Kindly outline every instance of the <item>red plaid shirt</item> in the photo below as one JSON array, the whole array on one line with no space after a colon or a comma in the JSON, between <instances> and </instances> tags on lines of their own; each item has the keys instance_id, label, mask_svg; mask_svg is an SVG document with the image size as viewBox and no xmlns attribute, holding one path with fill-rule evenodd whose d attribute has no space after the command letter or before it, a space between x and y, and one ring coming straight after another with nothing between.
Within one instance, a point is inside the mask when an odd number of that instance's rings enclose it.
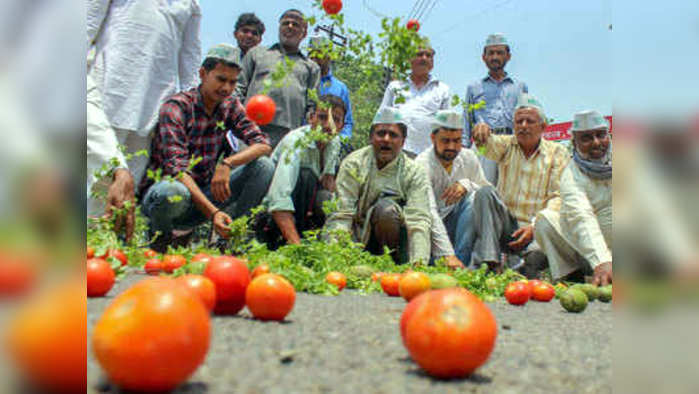
<instances>
[{"instance_id":1,"label":"red plaid shirt","mask_svg":"<svg viewBox=\"0 0 699 394\"><path fill-rule=\"evenodd\" d=\"M151 145L150 159L148 169L155 171L162 168L162 176L169 175L175 176L181 172L187 172L201 188L211 183L219 155L231 153L231 149L225 137L227 131L232 130L236 137L249 145L256 143L270 144L267 134L263 132L246 116L244 108L238 98L231 96L220 103L211 116L206 113L201 94L198 87L176 94L167 99L160 108L158 124ZM142 196L153 181L145 175L139 187ZM187 169L193 157L202 157L201 161L188 172Z\"/></svg>"}]
</instances>

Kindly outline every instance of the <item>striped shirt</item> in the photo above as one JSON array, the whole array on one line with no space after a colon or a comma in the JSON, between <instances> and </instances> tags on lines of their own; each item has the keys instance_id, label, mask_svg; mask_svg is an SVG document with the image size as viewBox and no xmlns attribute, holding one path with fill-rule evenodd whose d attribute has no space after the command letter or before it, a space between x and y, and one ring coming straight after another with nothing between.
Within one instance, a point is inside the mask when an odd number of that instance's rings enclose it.
<instances>
[{"instance_id":1,"label":"striped shirt","mask_svg":"<svg viewBox=\"0 0 699 394\"><path fill-rule=\"evenodd\" d=\"M490 135L486 145L485 157L498 163L499 176L497 188L501 197L518 222L521 227L532 224L532 220L539 211L547 207L556 210L560 209L560 185L561 175L570 160L570 155L563 145L542 139L535 153L527 159L519 145L515 135Z\"/></svg>"}]
</instances>

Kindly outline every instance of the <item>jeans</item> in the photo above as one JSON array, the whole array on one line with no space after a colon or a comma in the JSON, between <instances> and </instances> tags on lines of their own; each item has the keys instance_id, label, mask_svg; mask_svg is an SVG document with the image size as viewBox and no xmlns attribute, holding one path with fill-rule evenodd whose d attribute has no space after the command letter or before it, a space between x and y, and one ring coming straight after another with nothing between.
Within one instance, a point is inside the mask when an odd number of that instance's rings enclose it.
<instances>
[{"instance_id":1,"label":"jeans","mask_svg":"<svg viewBox=\"0 0 699 394\"><path fill-rule=\"evenodd\" d=\"M474 239L474 232L472 220L473 215L472 204L475 193L471 194L461 199L447 216L444 220L444 225L447 231L449 238L452 243L456 257L465 264L468 265L471 259L471 255Z\"/></svg>"},{"instance_id":2,"label":"jeans","mask_svg":"<svg viewBox=\"0 0 699 394\"><path fill-rule=\"evenodd\" d=\"M170 234L173 229L190 229L207 220L191 200L191 194L184 184L178 181L161 181L149 187L142 200L142 209L144 214L149 217L151 234L159 230L163 234ZM213 204L227 213L234 219L249 213L250 209L259 205L267 190L273 176L275 167L273 161L267 157L261 157L253 161L238 167L231 171L229 182L231 195L226 201L220 202L213 198L209 184L200 189Z\"/></svg>"}]
</instances>

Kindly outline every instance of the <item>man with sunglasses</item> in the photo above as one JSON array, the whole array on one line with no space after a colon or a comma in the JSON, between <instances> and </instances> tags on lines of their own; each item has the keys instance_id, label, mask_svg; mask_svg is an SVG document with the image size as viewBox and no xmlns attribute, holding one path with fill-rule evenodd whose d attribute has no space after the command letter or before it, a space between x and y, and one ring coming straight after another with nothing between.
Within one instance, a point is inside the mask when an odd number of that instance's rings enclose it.
<instances>
[{"instance_id":1,"label":"man with sunglasses","mask_svg":"<svg viewBox=\"0 0 699 394\"><path fill-rule=\"evenodd\" d=\"M592 273L594 283L598 285L606 285L612 282L612 257L611 246L612 224L612 151L608 122L596 111L584 111L575 114L572 128L574 151L573 159L562 174L560 187L561 203L560 211L546 209L537 215L534 237L547 255L553 280L564 279L583 282L585 273Z\"/></svg>"},{"instance_id":2,"label":"man with sunglasses","mask_svg":"<svg viewBox=\"0 0 699 394\"><path fill-rule=\"evenodd\" d=\"M310 102L307 91L317 89L320 81L320 67L300 51L299 46L307 34L307 23L302 13L294 8L284 12L280 18L279 35L279 42L269 47L258 46L251 49L243 59L241 72L238 78L237 95L246 102L254 95L262 93L265 88L265 83L276 69L278 64L286 58L294 62L293 70L287 74L281 87L272 86L266 94L276 103L276 114L271 123L261 126L262 131L269 135L273 149L277 145L284 135L304 124L305 116L310 108Z\"/></svg>"},{"instance_id":3,"label":"man with sunglasses","mask_svg":"<svg viewBox=\"0 0 699 394\"><path fill-rule=\"evenodd\" d=\"M289 244L299 244L303 231L322 227L325 221L325 215L322 210L324 201L330 200L335 189L335 168L339 160L340 140L338 133L342 129L345 115L345 105L342 99L333 95L320 96L320 102L309 116L309 124L292 131L283 137L271 156L276 165L275 173L263 203L271 215L272 220L264 219L266 229L262 232L258 233L258 237L266 241L269 247L274 249L280 244L280 236ZM324 138L311 137L311 133L322 132Z\"/></svg>"},{"instance_id":4,"label":"man with sunglasses","mask_svg":"<svg viewBox=\"0 0 699 394\"><path fill-rule=\"evenodd\" d=\"M391 250L394 261L401 263L427 264L430 256L430 227L432 223L429 202L430 186L424 169L405 155L403 148L408 129L404 119L397 109L389 107L381 107L373 120L370 132L371 145L349 154L341 164L337 179L338 209L331 214L326 225L327 230L345 230L350 232L355 240L364 244L369 252L382 255L385 247Z\"/></svg>"},{"instance_id":5,"label":"man with sunglasses","mask_svg":"<svg viewBox=\"0 0 699 394\"><path fill-rule=\"evenodd\" d=\"M239 17L235 25L234 38L235 36L240 52L240 60L242 63L242 58L246 55L248 51L259 44L265 31L265 24L253 13L242 13Z\"/></svg>"}]
</instances>

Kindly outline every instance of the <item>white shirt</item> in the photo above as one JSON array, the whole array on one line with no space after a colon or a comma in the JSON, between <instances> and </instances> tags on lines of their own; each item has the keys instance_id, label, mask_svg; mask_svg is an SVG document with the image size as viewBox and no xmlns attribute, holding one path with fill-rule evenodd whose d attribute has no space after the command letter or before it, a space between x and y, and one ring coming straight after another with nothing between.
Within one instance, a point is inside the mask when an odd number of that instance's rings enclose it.
<instances>
[{"instance_id":1,"label":"white shirt","mask_svg":"<svg viewBox=\"0 0 699 394\"><path fill-rule=\"evenodd\" d=\"M482 186L489 185L478 159L472 151L467 149L462 149L452 162L451 172L449 174L438 159L432 146L423 152L416 158L416 163L425 169L431 186L430 206L433 219L432 234L432 254L436 257L454 255L453 247L450 241L443 221L454 208L456 204L448 205L440 198L442 194L448 187L457 182L461 184L468 192L463 198L467 198Z\"/></svg>"},{"instance_id":2,"label":"white shirt","mask_svg":"<svg viewBox=\"0 0 699 394\"><path fill-rule=\"evenodd\" d=\"M88 49L94 44L96 51L94 65L89 71L102 94L104 102L104 111L113 127L137 132L140 136L146 136L155 125L159 108L164 99L177 92L188 89L198 83L197 71L201 63L201 46L199 36L201 13L198 0L87 0L87 37Z\"/></svg>"},{"instance_id":3,"label":"white shirt","mask_svg":"<svg viewBox=\"0 0 699 394\"><path fill-rule=\"evenodd\" d=\"M408 134L404 146L405 150L415 154L419 154L429 147L431 143L430 138L432 121L430 116L441 109L448 109L450 105L450 91L448 85L430 76L427 83L420 88L416 87L412 80L404 81L392 81L387 87L380 107L397 107L406 120L408 127ZM401 97L405 98L405 102L400 102Z\"/></svg>"}]
</instances>

